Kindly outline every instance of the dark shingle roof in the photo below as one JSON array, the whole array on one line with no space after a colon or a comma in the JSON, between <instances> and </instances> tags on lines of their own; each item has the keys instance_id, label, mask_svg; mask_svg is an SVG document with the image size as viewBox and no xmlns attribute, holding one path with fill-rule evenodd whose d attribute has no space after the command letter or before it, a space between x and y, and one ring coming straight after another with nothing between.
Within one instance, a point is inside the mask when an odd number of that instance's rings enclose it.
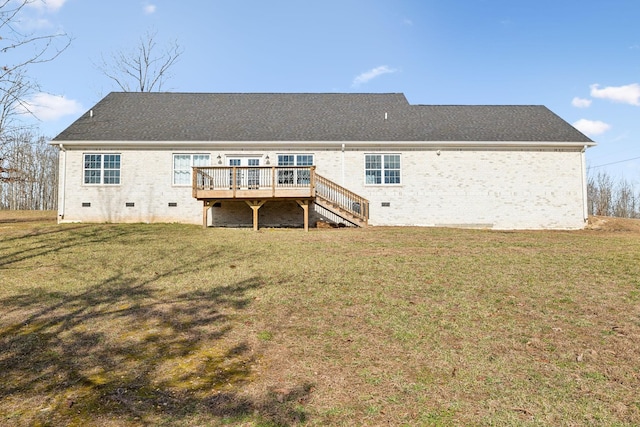
<instances>
[{"instance_id":1,"label":"dark shingle roof","mask_svg":"<svg viewBox=\"0 0 640 427\"><path fill-rule=\"evenodd\" d=\"M440 106L410 105L403 94L214 94L192 93L111 93L75 122L56 137L54 141L513 141L592 142L588 138L543 106Z\"/></svg>"}]
</instances>

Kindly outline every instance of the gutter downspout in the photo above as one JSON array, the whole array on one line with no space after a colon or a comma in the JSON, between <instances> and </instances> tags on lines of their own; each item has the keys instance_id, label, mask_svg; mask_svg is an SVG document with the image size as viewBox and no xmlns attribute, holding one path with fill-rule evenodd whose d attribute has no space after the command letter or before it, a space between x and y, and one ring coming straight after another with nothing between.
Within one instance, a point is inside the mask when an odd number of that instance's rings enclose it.
<instances>
[{"instance_id":1,"label":"gutter downspout","mask_svg":"<svg viewBox=\"0 0 640 427\"><path fill-rule=\"evenodd\" d=\"M345 187L345 143L342 143L341 148L342 153L341 154L341 160L342 166L341 164L342 169L341 173L342 177L341 181L341 186Z\"/></svg>"},{"instance_id":2,"label":"gutter downspout","mask_svg":"<svg viewBox=\"0 0 640 427\"><path fill-rule=\"evenodd\" d=\"M588 221L588 185L587 180L586 161L586 157L585 153L586 153L587 146L585 145L581 151L581 162L582 174L583 208L583 219L586 224Z\"/></svg>"},{"instance_id":3,"label":"gutter downspout","mask_svg":"<svg viewBox=\"0 0 640 427\"><path fill-rule=\"evenodd\" d=\"M62 173L59 176L61 180L58 190L59 190L58 201L59 201L58 212L58 220L59 224L64 219L65 209L65 205L66 171L66 150L61 142L59 145L60 151L60 158L59 165L62 169Z\"/></svg>"}]
</instances>

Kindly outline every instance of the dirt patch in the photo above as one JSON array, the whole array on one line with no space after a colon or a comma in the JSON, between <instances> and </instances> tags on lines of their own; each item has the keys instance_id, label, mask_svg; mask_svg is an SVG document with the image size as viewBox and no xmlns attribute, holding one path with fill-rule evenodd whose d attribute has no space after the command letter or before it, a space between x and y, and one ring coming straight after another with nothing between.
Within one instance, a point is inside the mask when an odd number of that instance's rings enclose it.
<instances>
[{"instance_id":1,"label":"dirt patch","mask_svg":"<svg viewBox=\"0 0 640 427\"><path fill-rule=\"evenodd\" d=\"M613 232L631 232L640 234L640 219L634 219L600 216L590 216L587 224L586 229Z\"/></svg>"}]
</instances>

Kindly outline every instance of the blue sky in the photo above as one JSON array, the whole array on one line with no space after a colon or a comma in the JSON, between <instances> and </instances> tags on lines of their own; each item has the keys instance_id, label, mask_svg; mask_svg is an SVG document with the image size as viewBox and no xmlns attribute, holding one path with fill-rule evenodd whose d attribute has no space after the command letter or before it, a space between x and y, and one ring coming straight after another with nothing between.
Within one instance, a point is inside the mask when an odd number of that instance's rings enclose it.
<instances>
[{"instance_id":1,"label":"blue sky","mask_svg":"<svg viewBox=\"0 0 640 427\"><path fill-rule=\"evenodd\" d=\"M64 31L73 37L72 45L55 61L32 68L29 73L40 82L42 93L31 99L41 133L53 137L112 90L119 89L93 65L114 52L134 48L145 33L155 30L160 47L174 39L185 49L164 90L188 92L403 92L412 104L543 104L584 132L600 145L587 151L588 165L595 171L601 170L640 184L640 1L636 0L214 0L47 0L46 5L37 2L20 17L20 26L44 33Z\"/></svg>"}]
</instances>

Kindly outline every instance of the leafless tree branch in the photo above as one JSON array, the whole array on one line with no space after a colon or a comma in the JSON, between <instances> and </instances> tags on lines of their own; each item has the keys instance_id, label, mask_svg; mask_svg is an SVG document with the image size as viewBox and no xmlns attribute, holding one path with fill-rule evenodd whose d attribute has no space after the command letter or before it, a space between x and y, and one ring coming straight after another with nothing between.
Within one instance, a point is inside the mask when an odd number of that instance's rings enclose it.
<instances>
[{"instance_id":1,"label":"leafless tree branch","mask_svg":"<svg viewBox=\"0 0 640 427\"><path fill-rule=\"evenodd\" d=\"M146 92L161 91L166 80L171 77L170 70L177 61L184 51L177 41L170 42L161 51L156 41L157 33L150 31L140 38L139 43L134 49L127 51L119 51L111 54L109 58L101 57L101 62L96 66L100 72L114 82L123 92Z\"/></svg>"},{"instance_id":2,"label":"leafless tree branch","mask_svg":"<svg viewBox=\"0 0 640 427\"><path fill-rule=\"evenodd\" d=\"M31 66L48 62L55 60L71 44L71 37L65 33L43 34L32 32L24 32L21 25L21 21L25 15L28 6L44 0L0 0L0 182L17 182L24 171L15 164L16 158L12 150L16 149L17 145L13 142L16 134L25 130L18 119L22 113L30 113L30 109L26 99L39 90L39 84L29 77L29 70Z\"/></svg>"}]
</instances>

